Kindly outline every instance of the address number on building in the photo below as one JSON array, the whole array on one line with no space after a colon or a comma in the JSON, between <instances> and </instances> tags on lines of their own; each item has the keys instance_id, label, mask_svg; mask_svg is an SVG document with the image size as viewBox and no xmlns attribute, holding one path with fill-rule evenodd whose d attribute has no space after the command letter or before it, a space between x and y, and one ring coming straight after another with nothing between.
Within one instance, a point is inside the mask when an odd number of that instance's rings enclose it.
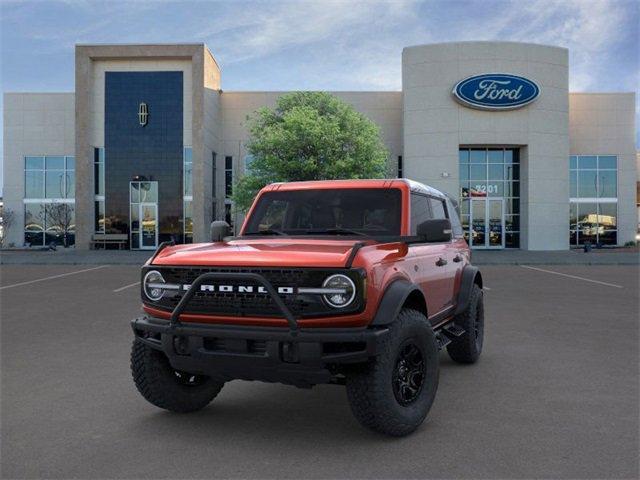
<instances>
[{"instance_id":1,"label":"address number on building","mask_svg":"<svg viewBox=\"0 0 640 480\"><path fill-rule=\"evenodd\" d=\"M479 184L473 186L473 190L480 193L489 194L495 194L499 193L499 190L498 185L494 184Z\"/></svg>"}]
</instances>

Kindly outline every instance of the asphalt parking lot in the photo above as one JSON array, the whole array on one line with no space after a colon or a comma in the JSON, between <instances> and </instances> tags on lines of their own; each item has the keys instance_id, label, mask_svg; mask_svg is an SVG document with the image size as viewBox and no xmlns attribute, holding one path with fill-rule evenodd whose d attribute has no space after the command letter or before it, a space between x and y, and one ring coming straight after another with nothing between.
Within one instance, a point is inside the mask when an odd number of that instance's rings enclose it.
<instances>
[{"instance_id":1,"label":"asphalt parking lot","mask_svg":"<svg viewBox=\"0 0 640 480\"><path fill-rule=\"evenodd\" d=\"M479 364L460 367L442 354L439 392L426 423L414 435L401 439L385 438L362 429L351 415L343 387L322 386L306 391L287 386L235 381L226 385L219 397L204 411L187 415L169 414L150 405L136 391L129 372L130 319L139 313L138 268L130 266L50 265L0 266L2 478L564 478L638 478L639 374L638 266L514 266L484 267L486 310L485 350Z\"/></svg>"}]
</instances>

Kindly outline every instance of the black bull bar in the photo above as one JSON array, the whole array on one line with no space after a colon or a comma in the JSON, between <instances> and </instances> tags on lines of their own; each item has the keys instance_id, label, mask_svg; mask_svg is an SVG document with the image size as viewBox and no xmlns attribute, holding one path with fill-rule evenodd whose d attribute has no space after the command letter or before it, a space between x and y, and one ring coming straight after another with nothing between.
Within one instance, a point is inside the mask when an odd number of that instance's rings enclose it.
<instances>
[{"instance_id":1,"label":"black bull bar","mask_svg":"<svg viewBox=\"0 0 640 480\"><path fill-rule=\"evenodd\" d=\"M249 272L208 272L197 277L183 296L172 312L170 319L170 328L176 327L181 325L180 316L203 284L210 280L218 280L222 279L227 280L251 280L256 282L263 286L269 296L279 309L288 324L292 336L296 336L298 331L298 324L293 314L278 294L276 290L270 282L261 274Z\"/></svg>"}]
</instances>

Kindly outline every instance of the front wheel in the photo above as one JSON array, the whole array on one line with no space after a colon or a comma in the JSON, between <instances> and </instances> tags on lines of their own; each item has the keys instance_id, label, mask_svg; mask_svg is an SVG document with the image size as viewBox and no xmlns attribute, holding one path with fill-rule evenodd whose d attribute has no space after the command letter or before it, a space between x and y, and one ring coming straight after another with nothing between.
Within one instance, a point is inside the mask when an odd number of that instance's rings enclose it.
<instances>
[{"instance_id":1,"label":"front wheel","mask_svg":"<svg viewBox=\"0 0 640 480\"><path fill-rule=\"evenodd\" d=\"M408 435L420 426L426 417L434 401L439 379L438 347L434 333L424 314L412 309L403 309L390 327L390 331L381 346L379 355L370 363L347 375L347 393L352 412L362 425L377 432L393 436L401 436Z\"/></svg>"},{"instance_id":2,"label":"front wheel","mask_svg":"<svg viewBox=\"0 0 640 480\"><path fill-rule=\"evenodd\" d=\"M131 354L131 369L135 385L144 398L155 406L174 412L185 413L197 411L207 406L218 395L225 382L215 381L207 376L192 374L176 370L172 368L165 354L138 341L134 341Z\"/></svg>"}]
</instances>

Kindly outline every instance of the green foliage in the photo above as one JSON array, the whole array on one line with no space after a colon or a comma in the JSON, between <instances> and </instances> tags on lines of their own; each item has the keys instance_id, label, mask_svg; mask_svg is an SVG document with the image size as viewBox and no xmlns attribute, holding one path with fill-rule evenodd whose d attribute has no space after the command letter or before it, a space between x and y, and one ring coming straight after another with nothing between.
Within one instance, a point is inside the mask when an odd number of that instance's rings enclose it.
<instances>
[{"instance_id":1,"label":"green foliage","mask_svg":"<svg viewBox=\"0 0 640 480\"><path fill-rule=\"evenodd\" d=\"M246 146L253 159L250 168L234 187L233 199L239 211L247 211L260 188L270 183L277 182L343 179L382 178L386 177L388 152L381 139L377 125L336 96L322 92L297 92L280 96L275 109L261 108L249 121L250 138Z\"/></svg>"}]
</instances>

